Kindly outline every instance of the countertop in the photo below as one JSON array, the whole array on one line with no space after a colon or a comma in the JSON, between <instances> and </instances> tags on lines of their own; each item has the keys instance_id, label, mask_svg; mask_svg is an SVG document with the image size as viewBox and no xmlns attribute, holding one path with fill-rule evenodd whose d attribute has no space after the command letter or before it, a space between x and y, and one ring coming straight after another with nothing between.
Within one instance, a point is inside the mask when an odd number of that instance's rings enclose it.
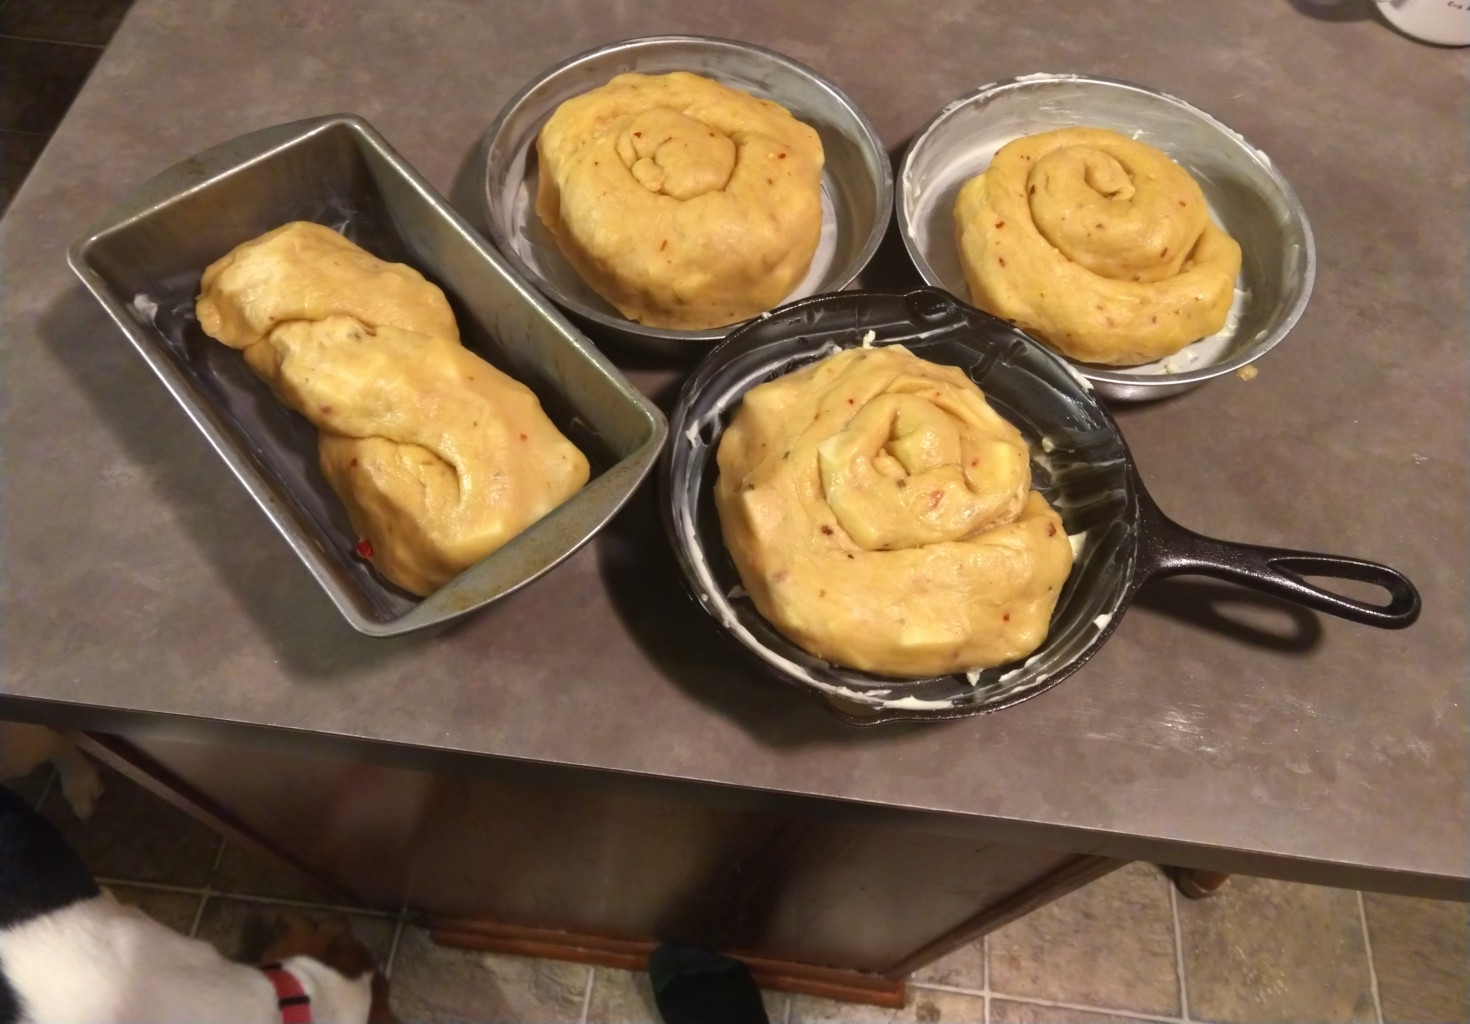
<instances>
[{"instance_id":1,"label":"countertop","mask_svg":"<svg viewBox=\"0 0 1470 1024\"><path fill-rule=\"evenodd\" d=\"M1467 217L1470 68L1466 55L1403 38L1354 3L1016 4L708 2L477 4L439 0L296 4L138 0L0 226L1 708L12 714L118 731L282 742L368 757L412 755L591 770L729 795L824 800L1030 844L1470 899L1467 709L1467 437ZM530 77L567 56L622 37L693 32L744 39L794 56L833 80L865 110L894 154L945 103L985 82L1034 71L1080 71L1137 81L1189 100L1243 133L1291 180L1312 220L1320 258L1315 292L1299 324L1248 382L1231 375L1175 399L1116 410L1147 485L1165 511L1188 527L1223 538L1367 557L1401 568L1422 590L1425 614L1412 629L1390 633L1309 613L1214 582L1180 579L1149 585L1098 657L1058 688L998 714L933 726L845 727L801 694L765 677L683 597L648 485L601 536L546 578L440 636L381 642L354 633L64 263L66 248L100 212L156 172L219 141L271 124L334 111L360 114L477 223L475 146L499 109ZM894 288L918 282L890 239L864 281ZM667 406L670 373L638 373Z\"/></svg>"}]
</instances>

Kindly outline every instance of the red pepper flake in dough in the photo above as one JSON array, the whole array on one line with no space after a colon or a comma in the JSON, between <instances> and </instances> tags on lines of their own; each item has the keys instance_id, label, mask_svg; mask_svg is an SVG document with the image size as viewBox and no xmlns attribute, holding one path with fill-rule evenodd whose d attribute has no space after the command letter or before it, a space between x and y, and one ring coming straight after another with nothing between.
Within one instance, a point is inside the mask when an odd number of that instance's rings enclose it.
<instances>
[{"instance_id":1,"label":"red pepper flake in dough","mask_svg":"<svg viewBox=\"0 0 1470 1024\"><path fill-rule=\"evenodd\" d=\"M777 159L783 159L783 160L787 158L787 154L784 152L777 154Z\"/></svg>"},{"instance_id":2,"label":"red pepper flake in dough","mask_svg":"<svg viewBox=\"0 0 1470 1024\"><path fill-rule=\"evenodd\" d=\"M1003 614L1002 619L1007 622L1010 621L1010 614L1011 613L1007 612Z\"/></svg>"},{"instance_id":3,"label":"red pepper flake in dough","mask_svg":"<svg viewBox=\"0 0 1470 1024\"><path fill-rule=\"evenodd\" d=\"M667 239L663 239L660 246L660 251L664 251L666 249L668 241Z\"/></svg>"},{"instance_id":4,"label":"red pepper flake in dough","mask_svg":"<svg viewBox=\"0 0 1470 1024\"><path fill-rule=\"evenodd\" d=\"M358 464L358 459L355 457L350 460L349 467L352 468L356 468Z\"/></svg>"},{"instance_id":5,"label":"red pepper flake in dough","mask_svg":"<svg viewBox=\"0 0 1470 1024\"><path fill-rule=\"evenodd\" d=\"M522 432L519 436L519 440L524 441L528 441L528 435Z\"/></svg>"},{"instance_id":6,"label":"red pepper flake in dough","mask_svg":"<svg viewBox=\"0 0 1470 1024\"><path fill-rule=\"evenodd\" d=\"M830 536L834 534L833 528L829 524L824 524L819 528L824 535Z\"/></svg>"},{"instance_id":7,"label":"red pepper flake in dough","mask_svg":"<svg viewBox=\"0 0 1470 1024\"><path fill-rule=\"evenodd\" d=\"M1048 536L1055 536L1056 532L1056 525L1053 523L1048 523Z\"/></svg>"},{"instance_id":8,"label":"red pepper flake in dough","mask_svg":"<svg viewBox=\"0 0 1470 1024\"><path fill-rule=\"evenodd\" d=\"M366 539L359 539L356 543L354 549L357 555L366 559L371 559L374 553L371 543Z\"/></svg>"},{"instance_id":9,"label":"red pepper flake in dough","mask_svg":"<svg viewBox=\"0 0 1470 1024\"><path fill-rule=\"evenodd\" d=\"M1006 260L1002 257L998 258L999 265L1003 267L1006 266Z\"/></svg>"},{"instance_id":10,"label":"red pepper flake in dough","mask_svg":"<svg viewBox=\"0 0 1470 1024\"><path fill-rule=\"evenodd\" d=\"M931 508L937 507L937 506L943 499L944 495L943 491L936 491L931 492L929 504Z\"/></svg>"},{"instance_id":11,"label":"red pepper flake in dough","mask_svg":"<svg viewBox=\"0 0 1470 1024\"><path fill-rule=\"evenodd\" d=\"M994 225L996 229L1002 229L1005 225L1005 221L997 221Z\"/></svg>"}]
</instances>

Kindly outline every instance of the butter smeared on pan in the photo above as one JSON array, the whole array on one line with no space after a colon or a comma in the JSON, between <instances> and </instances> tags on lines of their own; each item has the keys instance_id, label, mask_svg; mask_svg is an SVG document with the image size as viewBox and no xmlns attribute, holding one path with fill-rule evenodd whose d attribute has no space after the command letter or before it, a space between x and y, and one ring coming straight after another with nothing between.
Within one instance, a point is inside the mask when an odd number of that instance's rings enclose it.
<instances>
[{"instance_id":1,"label":"butter smeared on pan","mask_svg":"<svg viewBox=\"0 0 1470 1024\"><path fill-rule=\"evenodd\" d=\"M933 364L896 345L847 350L751 390L720 441L715 499L725 543L755 606L778 630L805 650L835 663L888 675L915 677L992 667L1026 656L1041 645L1074 555L1059 516L1031 486L1028 449L1018 430L989 407L978 387L958 368Z\"/></svg>"},{"instance_id":2,"label":"butter smeared on pan","mask_svg":"<svg viewBox=\"0 0 1470 1024\"><path fill-rule=\"evenodd\" d=\"M328 227L295 221L239 246L206 269L195 311L206 334L242 352L247 363L284 402L319 429L319 465L365 543L358 546L386 578L423 597L499 547L580 489L589 477L588 459L551 424L531 391L462 346L453 315L442 292L410 267L379 260Z\"/></svg>"},{"instance_id":3,"label":"butter smeared on pan","mask_svg":"<svg viewBox=\"0 0 1470 1024\"><path fill-rule=\"evenodd\" d=\"M1069 127L1016 139L1000 149L987 170L963 185L955 205L956 238L974 305L1017 324L1065 355L1084 362L1134 366L1167 356L1225 326L1241 264L1241 247L1212 222L1203 193L1190 174L1157 149L1110 130Z\"/></svg>"}]
</instances>

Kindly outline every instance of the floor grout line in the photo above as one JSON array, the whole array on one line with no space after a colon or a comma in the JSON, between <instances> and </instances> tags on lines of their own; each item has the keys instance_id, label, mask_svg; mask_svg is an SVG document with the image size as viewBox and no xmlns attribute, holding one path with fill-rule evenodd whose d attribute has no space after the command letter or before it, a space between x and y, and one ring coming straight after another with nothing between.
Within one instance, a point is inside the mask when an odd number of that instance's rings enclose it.
<instances>
[{"instance_id":1,"label":"floor grout line","mask_svg":"<svg viewBox=\"0 0 1470 1024\"><path fill-rule=\"evenodd\" d=\"M188 934L190 938L196 938L202 924L206 908L212 893L212 883L222 859L226 843L225 837L220 836L203 889Z\"/></svg>"},{"instance_id":2,"label":"floor grout line","mask_svg":"<svg viewBox=\"0 0 1470 1024\"><path fill-rule=\"evenodd\" d=\"M54 766L49 766L47 776L40 793L35 802L33 809L39 812L43 804L49 796L57 781L58 773Z\"/></svg>"},{"instance_id":3,"label":"floor grout line","mask_svg":"<svg viewBox=\"0 0 1470 1024\"><path fill-rule=\"evenodd\" d=\"M1360 889L1356 894L1359 914L1368 965L1370 985L1376 1016L1377 1024L1384 1024L1385 1020L1381 1001L1380 990L1366 916L1365 902L1363 893Z\"/></svg>"},{"instance_id":4,"label":"floor grout line","mask_svg":"<svg viewBox=\"0 0 1470 1024\"><path fill-rule=\"evenodd\" d=\"M99 886L110 887L119 886L199 896L207 895L209 891L206 886L186 886L163 882L136 881L97 875L94 879Z\"/></svg>"},{"instance_id":5,"label":"floor grout line","mask_svg":"<svg viewBox=\"0 0 1470 1024\"><path fill-rule=\"evenodd\" d=\"M210 898L210 894L206 892L200 894L199 903L195 911L194 917L187 934L191 938L197 938L199 930L201 926L206 908Z\"/></svg>"},{"instance_id":6,"label":"floor grout line","mask_svg":"<svg viewBox=\"0 0 1470 1024\"><path fill-rule=\"evenodd\" d=\"M1145 1013L1141 1011L1133 1011L1031 997L1007 995L1003 993L993 993L994 997L1006 1001L1108 1016L1120 1017L1132 1020L1155 1022L1155 1024L1189 1024L1183 1018Z\"/></svg>"},{"instance_id":7,"label":"floor grout line","mask_svg":"<svg viewBox=\"0 0 1470 1024\"><path fill-rule=\"evenodd\" d=\"M991 994L989 935L981 935L982 959L982 988L987 997Z\"/></svg>"},{"instance_id":8,"label":"floor grout line","mask_svg":"<svg viewBox=\"0 0 1470 1024\"><path fill-rule=\"evenodd\" d=\"M587 1024L589 1015L595 977L596 968L589 966L584 991L583 1002L579 1020L579 1024Z\"/></svg>"},{"instance_id":9,"label":"floor grout line","mask_svg":"<svg viewBox=\"0 0 1470 1024\"><path fill-rule=\"evenodd\" d=\"M403 908L399 913L387 956L382 969L384 977L391 979L391 977L402 936L407 923L407 909Z\"/></svg>"},{"instance_id":10,"label":"floor grout line","mask_svg":"<svg viewBox=\"0 0 1470 1024\"><path fill-rule=\"evenodd\" d=\"M221 864L227 845L227 840L221 835L211 866L209 874L209 878L211 883L217 873Z\"/></svg>"},{"instance_id":11,"label":"floor grout line","mask_svg":"<svg viewBox=\"0 0 1470 1024\"><path fill-rule=\"evenodd\" d=\"M1187 982L1184 962L1182 930L1179 913L1177 886L1172 877L1166 874L1175 945L1176 973L1179 987L1180 1019L1187 1022L1191 1021Z\"/></svg>"},{"instance_id":12,"label":"floor grout line","mask_svg":"<svg viewBox=\"0 0 1470 1024\"><path fill-rule=\"evenodd\" d=\"M986 1024L991 1024L992 1013L991 1009L992 1003L990 981L990 955L988 934L984 934L980 937L982 968L982 981L983 999L982 1010Z\"/></svg>"},{"instance_id":13,"label":"floor grout line","mask_svg":"<svg viewBox=\"0 0 1470 1024\"><path fill-rule=\"evenodd\" d=\"M128 887L205 896L267 905L282 906L340 914L385 918L395 918L400 911L386 911L368 907L333 904L212 889L208 887L189 887L157 882L147 882L113 878L99 877L95 880L99 885Z\"/></svg>"},{"instance_id":14,"label":"floor grout line","mask_svg":"<svg viewBox=\"0 0 1470 1024\"><path fill-rule=\"evenodd\" d=\"M95 51L99 53L105 49L107 44L97 44L36 37L20 36L9 33L0 33L0 38L20 42L40 43L49 45L72 46Z\"/></svg>"}]
</instances>

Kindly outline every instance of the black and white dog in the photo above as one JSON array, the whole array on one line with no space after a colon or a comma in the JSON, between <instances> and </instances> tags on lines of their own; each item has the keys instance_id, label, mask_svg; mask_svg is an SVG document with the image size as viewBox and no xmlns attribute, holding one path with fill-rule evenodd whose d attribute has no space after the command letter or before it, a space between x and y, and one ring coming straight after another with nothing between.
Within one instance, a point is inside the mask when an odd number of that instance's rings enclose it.
<instances>
[{"instance_id":1,"label":"black and white dog","mask_svg":"<svg viewBox=\"0 0 1470 1024\"><path fill-rule=\"evenodd\" d=\"M313 1021L335 1024L360 1024L389 1020L386 986L369 952L353 939L344 924L292 922L265 952L275 962L257 967L230 962L205 942L181 936L100 889L83 863L54 827L5 786L0 786L0 1024L173 1024L302 1024Z\"/></svg>"}]
</instances>

